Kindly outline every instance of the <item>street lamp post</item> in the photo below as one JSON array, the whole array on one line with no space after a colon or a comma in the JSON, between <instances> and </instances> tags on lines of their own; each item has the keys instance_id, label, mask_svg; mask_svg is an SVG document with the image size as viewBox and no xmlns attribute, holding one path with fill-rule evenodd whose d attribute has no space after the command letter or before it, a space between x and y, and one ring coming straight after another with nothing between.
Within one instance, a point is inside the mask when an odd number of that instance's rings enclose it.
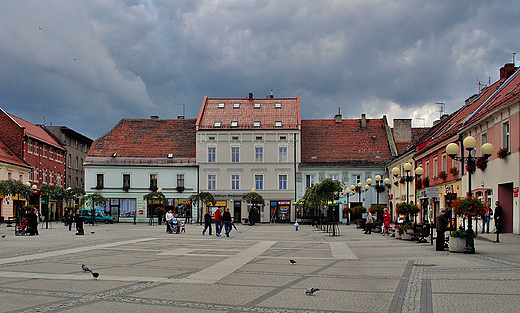
<instances>
[{"instance_id":1,"label":"street lamp post","mask_svg":"<svg viewBox=\"0 0 520 313\"><path fill-rule=\"evenodd\" d=\"M414 180L416 176L421 176L424 172L425 171L421 167L417 167L415 170L415 175L410 175L411 169L412 171L412 165L408 162L403 165L406 174L404 176L402 175L400 176L401 171L398 167L394 167L392 170L392 174L396 177L396 179L399 177L405 179L406 183L407 194L406 203L409 203L409 183L413 181Z\"/></svg>"},{"instance_id":2,"label":"street lamp post","mask_svg":"<svg viewBox=\"0 0 520 313\"><path fill-rule=\"evenodd\" d=\"M349 198L352 194L352 192L350 188L348 186L341 194L345 196L346 200L346 204L347 210L349 207ZM349 215L351 213L347 213L347 223L345 224L349 225L350 224L350 220Z\"/></svg>"},{"instance_id":3,"label":"street lamp post","mask_svg":"<svg viewBox=\"0 0 520 313\"><path fill-rule=\"evenodd\" d=\"M493 154L494 150L494 146L490 143L486 143L481 146L481 152L483 156L479 157L475 157L470 154L475 149L476 145L476 140L473 136L468 136L463 140L463 144L464 148L468 151L468 156L464 157L462 152L462 156L458 157L457 155L459 152L459 146L455 143L451 143L446 146L446 152L451 158L460 162L463 164L466 163L468 166L468 196L472 197L471 176L471 170L475 168L476 162L480 160L486 160ZM469 254L474 254L475 252L473 233L472 224L472 218L468 215L468 228L466 232L466 245L464 249L464 253Z\"/></svg>"}]
</instances>

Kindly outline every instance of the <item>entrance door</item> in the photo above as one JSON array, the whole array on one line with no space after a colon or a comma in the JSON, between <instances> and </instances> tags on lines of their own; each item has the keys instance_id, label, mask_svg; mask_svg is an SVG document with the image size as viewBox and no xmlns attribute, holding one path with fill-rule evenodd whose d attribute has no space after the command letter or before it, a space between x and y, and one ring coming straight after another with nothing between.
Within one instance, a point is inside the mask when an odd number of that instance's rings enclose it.
<instances>
[{"instance_id":1,"label":"entrance door","mask_svg":"<svg viewBox=\"0 0 520 313\"><path fill-rule=\"evenodd\" d=\"M233 208L234 206L233 211L234 223L241 223L241 201L239 200L235 200L234 203Z\"/></svg>"},{"instance_id":2,"label":"entrance door","mask_svg":"<svg viewBox=\"0 0 520 313\"><path fill-rule=\"evenodd\" d=\"M505 184L498 184L498 200L503 209L503 213L502 223L503 223L501 231L507 233L513 233L513 183L507 183Z\"/></svg>"}]
</instances>

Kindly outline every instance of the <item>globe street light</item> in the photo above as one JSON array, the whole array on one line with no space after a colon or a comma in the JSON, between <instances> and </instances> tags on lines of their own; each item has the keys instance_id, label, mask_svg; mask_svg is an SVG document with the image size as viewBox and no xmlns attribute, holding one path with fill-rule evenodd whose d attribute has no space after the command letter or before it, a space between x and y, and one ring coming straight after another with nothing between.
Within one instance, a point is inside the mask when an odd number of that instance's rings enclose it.
<instances>
[{"instance_id":1,"label":"globe street light","mask_svg":"<svg viewBox=\"0 0 520 313\"><path fill-rule=\"evenodd\" d=\"M407 194L406 203L409 203L409 183L414 180L416 176L421 176L424 172L423 168L418 166L415 170L415 175L410 175L410 173L412 169L412 164L408 163L404 164L405 175L400 175L401 173L400 169L398 167L394 167L392 170L392 174L394 175L396 179L399 177L405 179L407 188Z\"/></svg>"},{"instance_id":2,"label":"globe street light","mask_svg":"<svg viewBox=\"0 0 520 313\"><path fill-rule=\"evenodd\" d=\"M481 146L481 153L484 155L480 157L473 157L471 153L476 147L476 140L473 136L468 136L463 140L463 144L464 148L468 151L468 156L464 157L462 152L462 156L457 156L459 152L459 146L455 143L451 143L446 146L446 151L449 156L453 159L462 163L462 164L466 163L468 166L468 196L472 196L471 177L472 171L475 167L476 162L480 160L486 160L493 154L494 150L494 146L490 143L486 143ZM464 253L469 254L474 254L475 252L473 233L472 224L472 218L468 215L468 228L466 232L466 245L464 249Z\"/></svg>"}]
</instances>

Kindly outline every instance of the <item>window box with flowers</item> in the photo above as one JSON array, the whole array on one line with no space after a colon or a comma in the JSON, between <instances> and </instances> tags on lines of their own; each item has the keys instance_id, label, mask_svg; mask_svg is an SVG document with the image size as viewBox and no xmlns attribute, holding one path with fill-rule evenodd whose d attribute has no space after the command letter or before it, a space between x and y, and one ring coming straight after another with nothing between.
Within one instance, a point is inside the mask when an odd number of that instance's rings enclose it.
<instances>
[{"instance_id":1,"label":"window box with flowers","mask_svg":"<svg viewBox=\"0 0 520 313\"><path fill-rule=\"evenodd\" d=\"M445 171L441 171L439 174L439 178L444 179L448 178L447 177L447 172Z\"/></svg>"},{"instance_id":2,"label":"window box with flowers","mask_svg":"<svg viewBox=\"0 0 520 313\"><path fill-rule=\"evenodd\" d=\"M458 172L458 168L457 167L453 167L450 169L450 173L453 174L459 173Z\"/></svg>"},{"instance_id":3,"label":"window box with flowers","mask_svg":"<svg viewBox=\"0 0 520 313\"><path fill-rule=\"evenodd\" d=\"M417 178L415 182L415 189L421 189L422 187L422 178Z\"/></svg>"},{"instance_id":4,"label":"window box with flowers","mask_svg":"<svg viewBox=\"0 0 520 313\"><path fill-rule=\"evenodd\" d=\"M126 185L125 185L121 188L126 192L128 192L130 188L130 186Z\"/></svg>"},{"instance_id":5,"label":"window box with flowers","mask_svg":"<svg viewBox=\"0 0 520 313\"><path fill-rule=\"evenodd\" d=\"M508 147L504 147L506 148L502 148L497 151L497 156L501 159L503 160L506 159L508 154L509 154L509 150Z\"/></svg>"},{"instance_id":6,"label":"window box with flowers","mask_svg":"<svg viewBox=\"0 0 520 313\"><path fill-rule=\"evenodd\" d=\"M422 181L423 182L423 186L426 188L427 187L429 187L429 181L430 183L429 177L425 177Z\"/></svg>"},{"instance_id":7,"label":"window box with flowers","mask_svg":"<svg viewBox=\"0 0 520 313\"><path fill-rule=\"evenodd\" d=\"M403 183L404 185L405 181L404 177L401 177L399 181L402 185Z\"/></svg>"}]
</instances>

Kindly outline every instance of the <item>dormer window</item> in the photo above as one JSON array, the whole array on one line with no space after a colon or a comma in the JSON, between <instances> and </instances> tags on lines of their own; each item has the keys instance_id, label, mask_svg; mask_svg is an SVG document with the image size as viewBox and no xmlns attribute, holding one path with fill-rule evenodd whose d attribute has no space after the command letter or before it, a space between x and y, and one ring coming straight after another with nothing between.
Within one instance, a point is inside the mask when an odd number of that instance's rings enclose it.
<instances>
[{"instance_id":1,"label":"dormer window","mask_svg":"<svg viewBox=\"0 0 520 313\"><path fill-rule=\"evenodd\" d=\"M284 141L288 139L287 138L286 136L280 136L280 141Z\"/></svg>"},{"instance_id":2,"label":"dormer window","mask_svg":"<svg viewBox=\"0 0 520 313\"><path fill-rule=\"evenodd\" d=\"M233 106L233 108L240 108L240 103L234 103Z\"/></svg>"},{"instance_id":3,"label":"dormer window","mask_svg":"<svg viewBox=\"0 0 520 313\"><path fill-rule=\"evenodd\" d=\"M254 122L253 126L256 127L260 127L261 126L261 122L259 121L254 121Z\"/></svg>"},{"instance_id":4,"label":"dormer window","mask_svg":"<svg viewBox=\"0 0 520 313\"><path fill-rule=\"evenodd\" d=\"M259 103L255 103L254 106L255 109L257 109L261 108L261 104Z\"/></svg>"},{"instance_id":5,"label":"dormer window","mask_svg":"<svg viewBox=\"0 0 520 313\"><path fill-rule=\"evenodd\" d=\"M282 104L280 103L275 103L275 108L281 108L282 106Z\"/></svg>"},{"instance_id":6,"label":"dormer window","mask_svg":"<svg viewBox=\"0 0 520 313\"><path fill-rule=\"evenodd\" d=\"M262 141L262 136L256 136L255 140L256 138L256 141Z\"/></svg>"},{"instance_id":7,"label":"dormer window","mask_svg":"<svg viewBox=\"0 0 520 313\"><path fill-rule=\"evenodd\" d=\"M275 127L282 127L282 121L275 121Z\"/></svg>"},{"instance_id":8,"label":"dormer window","mask_svg":"<svg viewBox=\"0 0 520 313\"><path fill-rule=\"evenodd\" d=\"M221 128L221 121L215 121L214 126L215 127L219 128L220 126Z\"/></svg>"},{"instance_id":9,"label":"dormer window","mask_svg":"<svg viewBox=\"0 0 520 313\"><path fill-rule=\"evenodd\" d=\"M207 138L209 139L207 140L211 141L215 141L215 137L213 136L211 136Z\"/></svg>"},{"instance_id":10,"label":"dormer window","mask_svg":"<svg viewBox=\"0 0 520 313\"><path fill-rule=\"evenodd\" d=\"M231 121L231 127L238 127L238 121Z\"/></svg>"},{"instance_id":11,"label":"dormer window","mask_svg":"<svg viewBox=\"0 0 520 313\"><path fill-rule=\"evenodd\" d=\"M219 103L218 106L218 108L224 108L225 106L225 104L223 103Z\"/></svg>"}]
</instances>

